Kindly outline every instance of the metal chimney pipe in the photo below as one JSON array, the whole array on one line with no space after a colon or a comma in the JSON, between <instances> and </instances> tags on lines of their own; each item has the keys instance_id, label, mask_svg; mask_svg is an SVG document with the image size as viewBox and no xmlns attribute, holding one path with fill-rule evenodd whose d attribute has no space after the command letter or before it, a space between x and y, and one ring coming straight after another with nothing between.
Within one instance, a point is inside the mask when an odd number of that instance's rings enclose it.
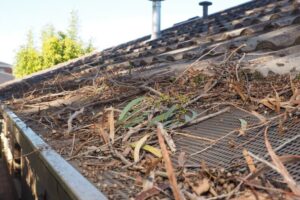
<instances>
[{"instance_id":1,"label":"metal chimney pipe","mask_svg":"<svg viewBox=\"0 0 300 200\"><path fill-rule=\"evenodd\" d=\"M153 40L158 39L161 35L161 1L164 1L162 0L149 0L153 3L152 20L152 34L151 39Z\"/></svg>"},{"instance_id":2,"label":"metal chimney pipe","mask_svg":"<svg viewBox=\"0 0 300 200\"><path fill-rule=\"evenodd\" d=\"M204 2L200 2L199 5L203 7L203 18L207 18L208 16L208 7L212 5L212 2L206 1L202 1Z\"/></svg>"}]
</instances>

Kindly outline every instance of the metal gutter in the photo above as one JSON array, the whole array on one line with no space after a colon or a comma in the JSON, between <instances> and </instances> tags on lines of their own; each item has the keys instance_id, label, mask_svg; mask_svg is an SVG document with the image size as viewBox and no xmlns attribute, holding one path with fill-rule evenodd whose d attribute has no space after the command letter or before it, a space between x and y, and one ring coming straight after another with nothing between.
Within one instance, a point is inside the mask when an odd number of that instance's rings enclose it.
<instances>
[{"instance_id":1,"label":"metal gutter","mask_svg":"<svg viewBox=\"0 0 300 200\"><path fill-rule=\"evenodd\" d=\"M10 142L10 149L6 143L6 151L11 150L11 154L7 152L3 154L4 156L8 154L12 155L16 155L15 150L16 149L20 148L20 157L14 157L14 161L19 160L21 168L20 171L22 185L27 184L33 198L53 199L58 200L58 199L67 200L67 199L74 200L103 200L107 199L94 185L85 178L72 166L57 153L40 137L30 128L13 112L1 105L0 112L3 117L3 121L4 131L1 136L2 144L4 139ZM7 165L11 165L11 158L7 158ZM13 169L15 166L8 166L9 169Z\"/></svg>"}]
</instances>

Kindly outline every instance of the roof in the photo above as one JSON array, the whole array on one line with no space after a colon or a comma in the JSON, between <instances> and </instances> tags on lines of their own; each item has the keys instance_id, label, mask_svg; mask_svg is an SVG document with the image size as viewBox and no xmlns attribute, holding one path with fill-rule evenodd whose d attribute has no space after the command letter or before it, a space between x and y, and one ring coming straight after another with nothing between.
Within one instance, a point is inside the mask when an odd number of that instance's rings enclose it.
<instances>
[{"instance_id":1,"label":"roof","mask_svg":"<svg viewBox=\"0 0 300 200\"><path fill-rule=\"evenodd\" d=\"M11 68L12 66L11 65L0 61L0 68Z\"/></svg>"},{"instance_id":2,"label":"roof","mask_svg":"<svg viewBox=\"0 0 300 200\"><path fill-rule=\"evenodd\" d=\"M246 149L251 153L267 160L271 160L265 142L269 140L274 150L279 156L300 154L298 107L299 76L300 22L299 2L287 0L257 0L211 15L206 19L196 18L164 30L161 39L150 41L148 36L65 63L43 72L0 86L0 98L36 131L55 149L68 159L106 194L113 199L119 199L137 195L141 190L147 166L152 166L153 156L144 150L138 163L130 153L134 148L129 145L142 139L151 147L160 148L156 137L156 130L150 122L155 119L164 123L165 129L170 135L176 146L176 151L172 156L173 166L189 166L186 170L191 173L177 175L188 193L198 193L191 177L204 161L210 168L223 169L227 172L248 173L249 161L245 162L242 149ZM209 177L209 181L214 181L216 193L221 195L224 190L218 178L223 170L210 172L214 175ZM299 163L288 163L287 168L295 181L300 182ZM156 163L152 169L158 174L157 184L165 183L165 174L159 170L165 170L162 164ZM266 176L278 183L283 184L282 178L273 171L267 171ZM115 133L114 145L110 149L106 142ZM237 181L233 181L226 175L229 184L238 185ZM181 151L186 153L186 162L183 157ZM123 121L121 112L127 119ZM259 167L259 161L255 161L255 165ZM208 174L200 173L202 178Z\"/></svg>"},{"instance_id":3,"label":"roof","mask_svg":"<svg viewBox=\"0 0 300 200\"><path fill-rule=\"evenodd\" d=\"M0 72L0 84L7 82L14 79L15 78L11 75L7 73L4 73Z\"/></svg>"}]
</instances>

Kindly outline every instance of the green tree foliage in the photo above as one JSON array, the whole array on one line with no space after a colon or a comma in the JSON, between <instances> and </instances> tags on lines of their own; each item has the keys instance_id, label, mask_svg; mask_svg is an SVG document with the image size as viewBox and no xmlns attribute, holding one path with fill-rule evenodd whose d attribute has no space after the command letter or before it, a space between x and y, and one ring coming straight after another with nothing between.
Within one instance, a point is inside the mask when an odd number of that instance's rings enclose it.
<instances>
[{"instance_id":1,"label":"green tree foliage","mask_svg":"<svg viewBox=\"0 0 300 200\"><path fill-rule=\"evenodd\" d=\"M42 65L41 60L42 62L41 56L39 52L34 46L33 36L32 31L29 31L28 35L27 36L27 42L25 45L21 46L18 52L17 51L16 59L17 61L14 68L14 73L17 77L21 77L28 74L35 72L40 70Z\"/></svg>"},{"instance_id":2,"label":"green tree foliage","mask_svg":"<svg viewBox=\"0 0 300 200\"><path fill-rule=\"evenodd\" d=\"M41 48L39 49L35 48L32 31L29 32L27 39L26 45L21 46L18 52L17 52L15 64L14 73L17 77L22 77L29 74L48 68L55 65L78 57L90 52L94 50L94 48L91 41L89 41L86 46L80 39L78 35L78 17L76 12L72 11L71 14L70 24L66 33L61 31L56 31L52 25L48 25L42 30L41 35Z\"/></svg>"}]
</instances>

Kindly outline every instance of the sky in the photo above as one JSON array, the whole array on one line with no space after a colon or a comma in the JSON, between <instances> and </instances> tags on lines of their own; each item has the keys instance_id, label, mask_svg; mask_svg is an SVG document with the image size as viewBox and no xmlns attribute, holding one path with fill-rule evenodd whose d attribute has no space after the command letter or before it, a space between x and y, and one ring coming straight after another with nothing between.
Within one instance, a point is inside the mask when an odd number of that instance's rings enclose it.
<instances>
[{"instance_id":1,"label":"sky","mask_svg":"<svg viewBox=\"0 0 300 200\"><path fill-rule=\"evenodd\" d=\"M107 48L147 35L151 33L152 3L148 0L75 0L0 0L0 61L13 64L15 55L19 47L25 43L27 31L32 30L35 36L36 43L38 44L42 28L51 23L57 30L64 31L68 26L71 11L74 10L78 12L79 20L79 34L83 41L87 41L92 38L93 43L97 50L101 50ZM162 29L170 27L174 24L202 14L202 9L198 4L200 0L166 0L162 2ZM247 2L247 0L210 0L214 3L209 9L210 14Z\"/></svg>"}]
</instances>

